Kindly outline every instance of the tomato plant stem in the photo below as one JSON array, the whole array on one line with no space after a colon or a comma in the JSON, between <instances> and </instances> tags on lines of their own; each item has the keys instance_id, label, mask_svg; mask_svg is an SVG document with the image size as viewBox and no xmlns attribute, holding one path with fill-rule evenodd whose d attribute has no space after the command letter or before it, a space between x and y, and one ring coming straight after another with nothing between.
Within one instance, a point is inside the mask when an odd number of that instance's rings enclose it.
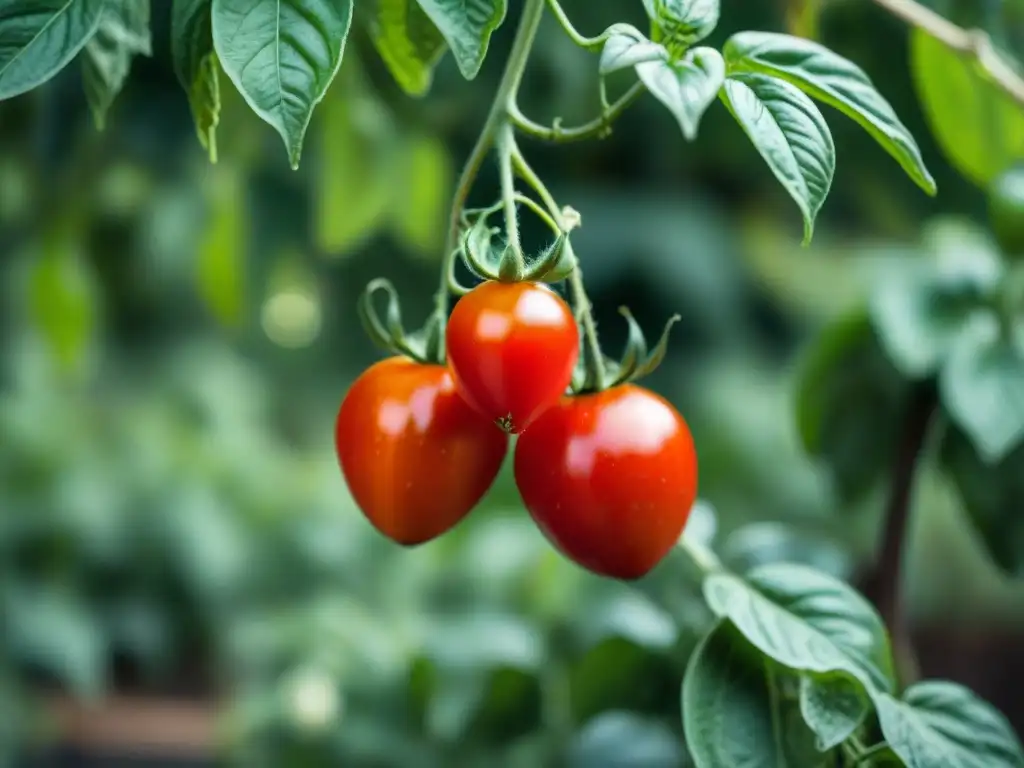
<instances>
[{"instance_id":1,"label":"tomato plant stem","mask_svg":"<svg viewBox=\"0 0 1024 768\"><path fill-rule=\"evenodd\" d=\"M890 633L899 674L903 684L910 684L918 678L917 661L913 650L903 597L903 566L905 542L910 520L912 491L915 474L937 403L936 385L930 381L915 390L906 411L900 440L892 469L888 500L885 512L881 548L876 562L875 571L866 592L873 600Z\"/></svg>"},{"instance_id":2,"label":"tomato plant stem","mask_svg":"<svg viewBox=\"0 0 1024 768\"><path fill-rule=\"evenodd\" d=\"M525 135L538 140L560 143L576 142L602 136L608 132L612 123L646 91L645 86L638 81L613 103L607 106L599 116L578 126L563 128L558 119L549 127L536 122L525 116L515 104L510 110L510 118L516 128Z\"/></svg>"},{"instance_id":3,"label":"tomato plant stem","mask_svg":"<svg viewBox=\"0 0 1024 768\"><path fill-rule=\"evenodd\" d=\"M607 31L599 36L591 38L583 35L578 32L557 0L547 0L552 13L566 34L574 44L586 50L594 52L599 51L603 46L608 36Z\"/></svg>"}]
</instances>

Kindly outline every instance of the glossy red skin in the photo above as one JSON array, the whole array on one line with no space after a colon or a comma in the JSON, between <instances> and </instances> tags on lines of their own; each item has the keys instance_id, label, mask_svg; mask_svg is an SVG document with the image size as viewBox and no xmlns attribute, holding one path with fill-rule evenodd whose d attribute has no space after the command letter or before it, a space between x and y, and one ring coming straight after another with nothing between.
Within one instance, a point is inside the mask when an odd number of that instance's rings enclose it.
<instances>
[{"instance_id":1,"label":"glossy red skin","mask_svg":"<svg viewBox=\"0 0 1024 768\"><path fill-rule=\"evenodd\" d=\"M650 571L671 550L681 535L697 495L698 463L692 436L683 418L666 400L648 390L629 384L598 393L565 399L539 417L518 439L514 461L516 482L529 513L555 547L578 564L599 575L626 580L638 579Z\"/></svg>"},{"instance_id":2,"label":"glossy red skin","mask_svg":"<svg viewBox=\"0 0 1024 768\"><path fill-rule=\"evenodd\" d=\"M342 473L355 500L366 517L381 533L405 547L420 544L443 534L463 519L488 491L500 469L508 449L508 437L473 410L458 395L450 373L445 366L419 364L400 356L375 363L354 382L340 406L335 425L335 445Z\"/></svg>"},{"instance_id":3,"label":"glossy red skin","mask_svg":"<svg viewBox=\"0 0 1024 768\"><path fill-rule=\"evenodd\" d=\"M522 432L544 410L558 401L568 388L579 353L579 333L572 313L565 301L545 285L526 282L512 283L484 282L456 302L446 329L447 357L461 395L482 414L512 433Z\"/></svg>"}]
</instances>

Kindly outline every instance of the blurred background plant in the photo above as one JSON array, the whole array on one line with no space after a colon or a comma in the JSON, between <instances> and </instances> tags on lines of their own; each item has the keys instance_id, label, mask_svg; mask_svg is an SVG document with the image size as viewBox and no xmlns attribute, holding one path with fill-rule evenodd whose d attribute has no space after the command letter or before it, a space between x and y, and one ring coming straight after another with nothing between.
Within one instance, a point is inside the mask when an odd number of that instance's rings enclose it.
<instances>
[{"instance_id":1,"label":"blurred background plant","mask_svg":"<svg viewBox=\"0 0 1024 768\"><path fill-rule=\"evenodd\" d=\"M5 628L0 643L0 754L13 764L34 765L70 740L55 694L101 709L113 694L215 703L216 730L198 754L248 765L469 766L667 766L688 764L679 720L679 680L691 649L712 622L693 587L677 582L673 617L633 589L587 575L553 553L522 511L507 471L482 506L449 537L408 552L387 544L360 517L340 478L331 443L334 412L350 381L377 356L358 325L354 304L367 279L384 274L397 284L410 318L428 313L455 170L475 138L512 32L506 24L479 79L467 85L449 60L439 66L428 100L410 99L396 86L363 30L355 27L342 70L313 119L301 169L291 171L276 136L225 87L216 166L201 151L170 62L167 4L153 3L153 56L134 59L132 77L99 133L73 67L45 87L0 104L0 235L3 349L0 418L0 586ZM959 58L869 3L846 0L725 3L714 46L739 29L785 29L816 37L865 68L917 138L942 194L927 199L854 124L833 123L840 167L812 247L803 250L792 204L722 108L708 111L697 146L681 142L668 113L650 98L637 104L605 141L533 151L552 188L584 216L573 245L583 261L603 338L612 349L626 339L617 307L628 303L644 328L681 313L669 358L650 382L686 413L700 451L702 498L689 527L735 565L795 560L856 581L876 547L879 494L849 503L802 450L794 425L793 365L809 336L935 247L971 254L986 249L984 185L1024 152L1024 112ZM984 520L972 525L945 477L926 466L910 541L907 589L926 669L974 686L1024 729L1024 704L1007 668L1021 669L1024 594L989 561ZM529 113L588 120L597 108L592 63L548 20L523 91ZM961 25L984 27L1003 50L1024 56L1024 1L933 0L932 7ZM580 29L595 30L643 11L641 3L566 3ZM485 168L479 188L496 189L496 169Z\"/></svg>"}]
</instances>

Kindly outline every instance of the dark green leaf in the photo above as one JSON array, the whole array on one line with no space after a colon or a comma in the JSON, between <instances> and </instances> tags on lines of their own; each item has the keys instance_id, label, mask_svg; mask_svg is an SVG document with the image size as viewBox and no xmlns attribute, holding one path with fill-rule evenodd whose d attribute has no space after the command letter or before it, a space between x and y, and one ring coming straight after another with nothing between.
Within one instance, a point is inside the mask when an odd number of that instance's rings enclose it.
<instances>
[{"instance_id":1,"label":"dark green leaf","mask_svg":"<svg viewBox=\"0 0 1024 768\"><path fill-rule=\"evenodd\" d=\"M682 697L683 721L687 744L697 768L819 768L825 765L825 758L817 751L813 734L804 723L795 702L780 689L785 675L776 665L749 646L730 622L721 622L701 643L690 659L683 682Z\"/></svg>"},{"instance_id":2,"label":"dark green leaf","mask_svg":"<svg viewBox=\"0 0 1024 768\"><path fill-rule=\"evenodd\" d=\"M862 723L870 710L870 701L860 686L849 678L841 676L815 676L806 675L800 679L800 709L804 720L817 736L818 749L824 752L846 741Z\"/></svg>"},{"instance_id":3,"label":"dark green leaf","mask_svg":"<svg viewBox=\"0 0 1024 768\"><path fill-rule=\"evenodd\" d=\"M848 500L859 498L867 492L889 464L910 387L885 356L865 310L859 309L836 320L824 330L802 365L797 386L796 412L798 428L805 450L812 456L824 461L840 494Z\"/></svg>"},{"instance_id":4,"label":"dark green leaf","mask_svg":"<svg viewBox=\"0 0 1024 768\"><path fill-rule=\"evenodd\" d=\"M171 47L176 75L187 94L199 141L207 151L211 160L215 162L217 157L216 133L220 114L219 63L214 49L211 25L211 14L212 0L176 0L172 5L171 30Z\"/></svg>"},{"instance_id":5,"label":"dark green leaf","mask_svg":"<svg viewBox=\"0 0 1024 768\"><path fill-rule=\"evenodd\" d=\"M610 28L610 33L605 42L600 58L599 71L601 75L607 75L620 70L633 67L641 63L668 59L668 53L664 46L651 41L633 26L626 24L617 24Z\"/></svg>"},{"instance_id":6,"label":"dark green leaf","mask_svg":"<svg viewBox=\"0 0 1024 768\"><path fill-rule=\"evenodd\" d=\"M66 66L90 39L100 23L105 0L6 0L0 7L0 99L10 98L35 88L53 77Z\"/></svg>"},{"instance_id":7,"label":"dark green leaf","mask_svg":"<svg viewBox=\"0 0 1024 768\"><path fill-rule=\"evenodd\" d=\"M906 691L901 702L887 694L878 695L875 703L882 732L891 749L911 768L930 768L934 766L956 766L960 768L1019 768L1024 765L1024 752L1014 731L1001 713L963 686L946 681L926 681L915 685Z\"/></svg>"},{"instance_id":8,"label":"dark green leaf","mask_svg":"<svg viewBox=\"0 0 1024 768\"><path fill-rule=\"evenodd\" d=\"M84 49L83 74L85 91L97 128L102 130L105 126L107 112L122 89L129 75L133 58L138 54L149 56L152 52L150 34L150 11L149 0L108 0L99 27Z\"/></svg>"},{"instance_id":9,"label":"dark green leaf","mask_svg":"<svg viewBox=\"0 0 1024 768\"><path fill-rule=\"evenodd\" d=\"M568 768L674 768L685 764L685 754L680 740L673 731L661 723L624 711L607 711L589 721L575 736L569 747Z\"/></svg>"},{"instance_id":10,"label":"dark green leaf","mask_svg":"<svg viewBox=\"0 0 1024 768\"><path fill-rule=\"evenodd\" d=\"M720 0L644 0L645 9L652 23L652 37L655 42L663 42L674 51L682 50L707 37L717 25L720 17Z\"/></svg>"},{"instance_id":11,"label":"dark green leaf","mask_svg":"<svg viewBox=\"0 0 1024 768\"><path fill-rule=\"evenodd\" d=\"M1024 440L1024 344L1018 335L1012 336L1002 332L994 316L984 315L976 318L959 337L953 346L940 377L940 392L943 405L950 416L967 433L985 463L996 464Z\"/></svg>"},{"instance_id":12,"label":"dark green leaf","mask_svg":"<svg viewBox=\"0 0 1024 768\"><path fill-rule=\"evenodd\" d=\"M809 242L813 234L814 221L830 189L835 169L835 149L830 131L822 115L813 102L796 87L783 80L755 73L738 73L726 79L723 94L725 103L780 182L797 204L804 218L804 243Z\"/></svg>"},{"instance_id":13,"label":"dark green leaf","mask_svg":"<svg viewBox=\"0 0 1024 768\"><path fill-rule=\"evenodd\" d=\"M1024 158L1024 112L1016 102L1000 88L979 73L972 61L920 29L913 29L910 41L912 72L917 93L932 132L943 152L954 168L975 184L984 187L1015 160Z\"/></svg>"},{"instance_id":14,"label":"dark green leaf","mask_svg":"<svg viewBox=\"0 0 1024 768\"><path fill-rule=\"evenodd\" d=\"M443 36L451 50L462 75L467 79L475 78L486 56L491 36L504 20L507 9L507 0L417 0L423 10Z\"/></svg>"},{"instance_id":15,"label":"dark green leaf","mask_svg":"<svg viewBox=\"0 0 1024 768\"><path fill-rule=\"evenodd\" d=\"M371 37L377 50L398 84L409 94L418 96L428 92L432 81L434 68L443 56L447 48L444 37L424 11L417 0L374 0L370 5L369 29Z\"/></svg>"},{"instance_id":16,"label":"dark green leaf","mask_svg":"<svg viewBox=\"0 0 1024 768\"><path fill-rule=\"evenodd\" d=\"M1024 516L1019 511L1024 508L1024 445L1017 448L997 464L988 463L981 456L971 441L961 430L951 426L943 436L940 453L943 466L955 484L962 504L995 563L1010 575L1019 578L1024 577Z\"/></svg>"},{"instance_id":17,"label":"dark green leaf","mask_svg":"<svg viewBox=\"0 0 1024 768\"><path fill-rule=\"evenodd\" d=\"M893 689L893 668L888 638L881 620L870 604L847 584L805 566L779 563L760 567L750 572L745 580L731 574L722 573L710 575L704 582L704 594L710 608L718 617L730 619L744 636L763 653L791 670L823 674L841 672L856 679L868 688L886 691Z\"/></svg>"},{"instance_id":18,"label":"dark green leaf","mask_svg":"<svg viewBox=\"0 0 1024 768\"><path fill-rule=\"evenodd\" d=\"M677 694L678 677L664 648L616 632L607 636L592 647L571 667L570 684L572 711L577 719L585 720L601 712L613 709L626 709L639 712L660 712Z\"/></svg>"},{"instance_id":19,"label":"dark green leaf","mask_svg":"<svg viewBox=\"0 0 1024 768\"><path fill-rule=\"evenodd\" d=\"M880 95L871 81L860 67L817 43L785 34L747 31L736 34L725 44L724 53L730 75L740 72L759 72L789 81L810 95L838 109L857 122L891 155L895 158L915 182L930 195L935 193L935 184L922 159L918 146L889 103Z\"/></svg>"},{"instance_id":20,"label":"dark green leaf","mask_svg":"<svg viewBox=\"0 0 1024 768\"><path fill-rule=\"evenodd\" d=\"M671 111L676 118L686 139L691 141L696 138L701 117L714 100L722 86L725 76L725 65L721 55L714 48L700 47L689 52L684 59L678 61L662 60L647 61L636 65L636 72L649 91Z\"/></svg>"},{"instance_id":21,"label":"dark green leaf","mask_svg":"<svg viewBox=\"0 0 1024 768\"><path fill-rule=\"evenodd\" d=\"M213 0L211 16L214 45L224 70L252 109L281 135L287 149L291 166L298 168L304 137L314 108L325 94L341 63L352 14L352 0Z\"/></svg>"}]
</instances>

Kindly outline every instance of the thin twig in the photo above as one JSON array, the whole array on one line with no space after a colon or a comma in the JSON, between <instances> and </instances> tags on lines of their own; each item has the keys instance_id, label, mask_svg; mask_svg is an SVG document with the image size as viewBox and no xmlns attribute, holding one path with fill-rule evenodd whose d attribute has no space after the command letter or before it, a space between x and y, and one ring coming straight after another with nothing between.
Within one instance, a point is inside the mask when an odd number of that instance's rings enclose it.
<instances>
[{"instance_id":1,"label":"thin twig","mask_svg":"<svg viewBox=\"0 0 1024 768\"><path fill-rule=\"evenodd\" d=\"M989 35L983 30L962 28L914 0L874 0L875 4L899 18L908 24L922 30L957 53L973 57L988 78L1016 101L1024 106L1024 77L996 49Z\"/></svg>"}]
</instances>

